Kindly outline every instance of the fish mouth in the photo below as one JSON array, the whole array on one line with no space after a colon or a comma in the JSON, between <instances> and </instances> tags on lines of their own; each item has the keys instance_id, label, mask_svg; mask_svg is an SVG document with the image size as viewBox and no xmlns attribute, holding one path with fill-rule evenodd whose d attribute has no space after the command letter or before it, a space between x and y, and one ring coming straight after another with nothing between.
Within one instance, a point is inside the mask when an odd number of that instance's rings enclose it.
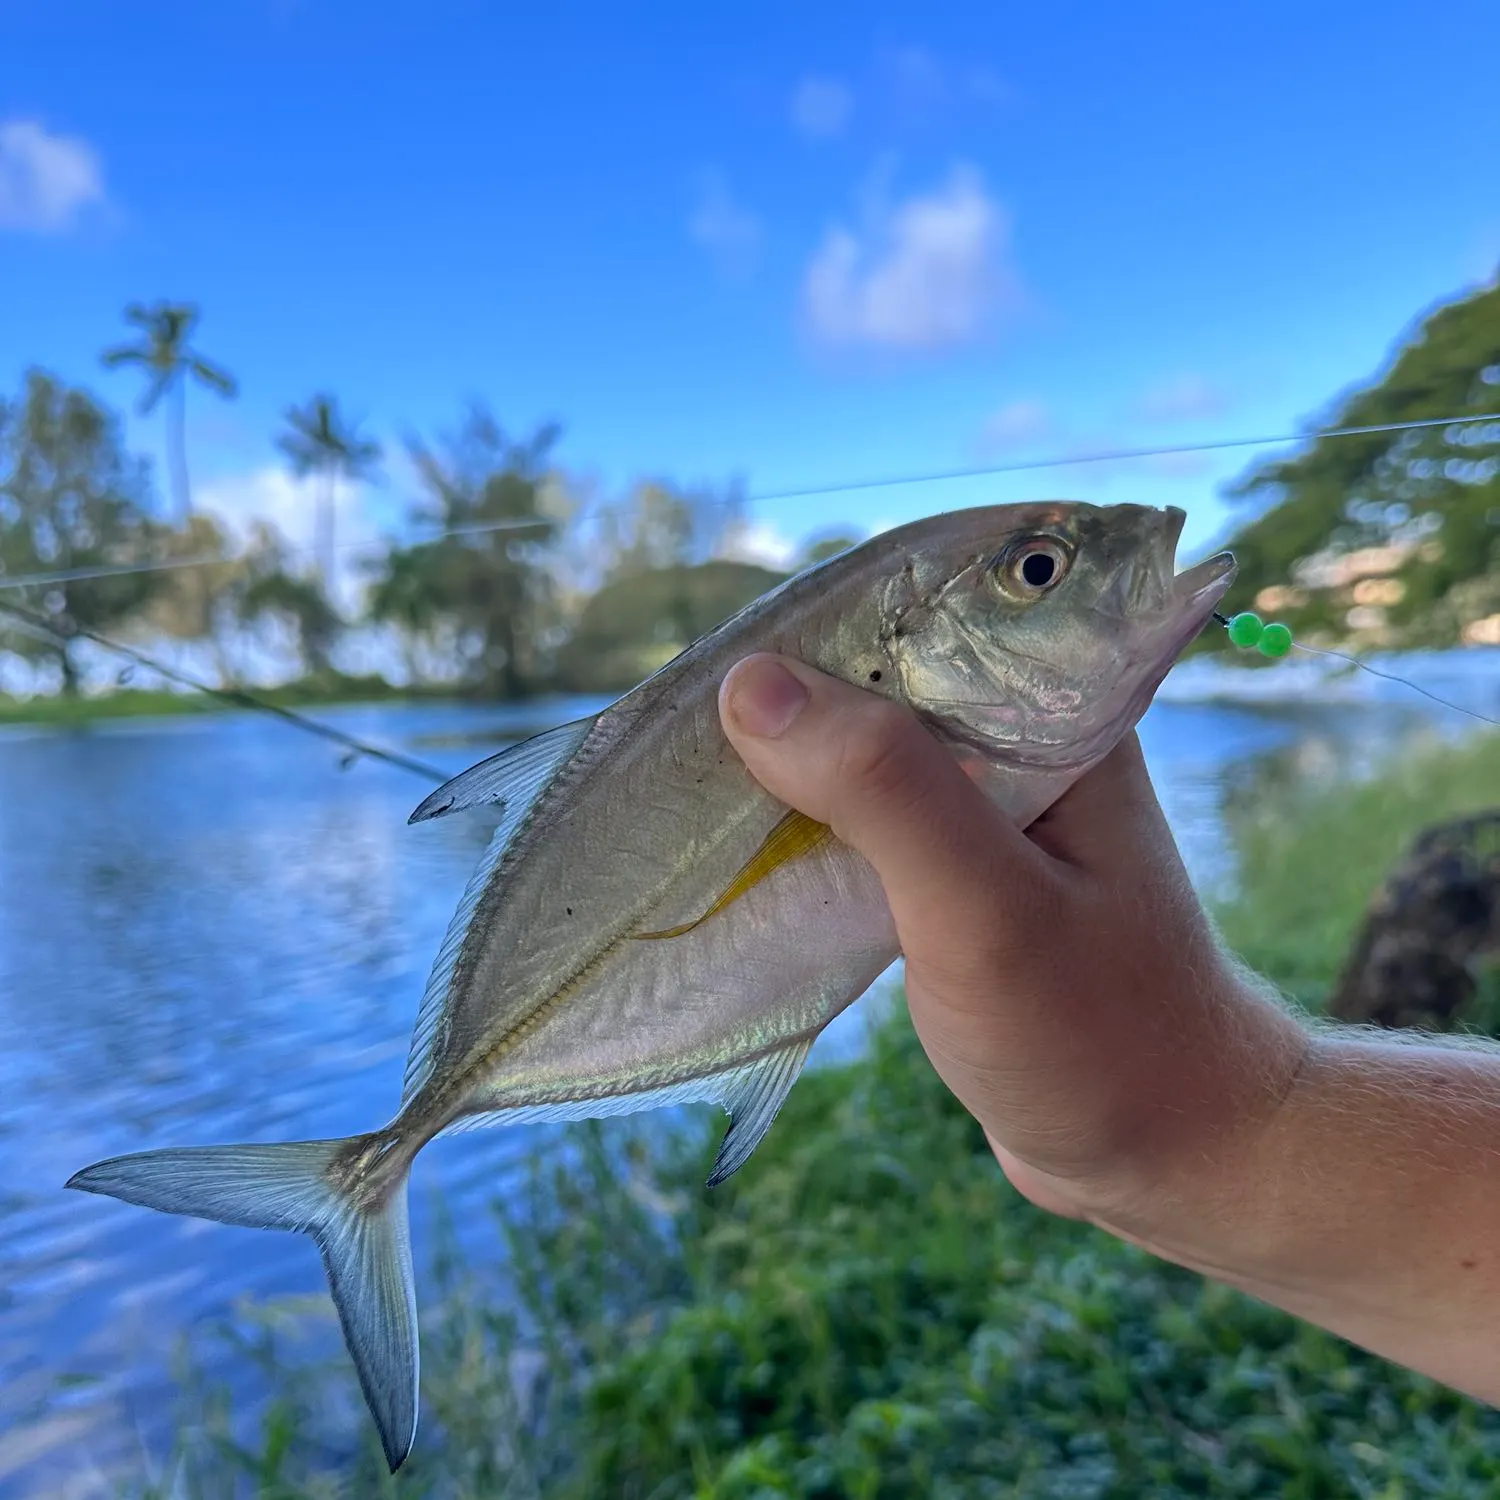
<instances>
[{"instance_id":1,"label":"fish mouth","mask_svg":"<svg viewBox=\"0 0 1500 1500\"><path fill-rule=\"evenodd\" d=\"M1179 655L1202 630L1214 615L1218 604L1233 582L1238 565L1232 553L1225 551L1216 554L1173 576L1170 589L1171 603L1169 637L1163 676Z\"/></svg>"},{"instance_id":2,"label":"fish mouth","mask_svg":"<svg viewBox=\"0 0 1500 1500\"><path fill-rule=\"evenodd\" d=\"M1165 569L1170 602L1194 613L1203 605L1200 624L1206 620L1233 580L1237 564L1232 553L1223 550L1179 573L1174 573L1176 553L1187 519L1186 511L1176 506L1165 506L1163 510L1163 527L1165 534Z\"/></svg>"},{"instance_id":3,"label":"fish mouth","mask_svg":"<svg viewBox=\"0 0 1500 1500\"><path fill-rule=\"evenodd\" d=\"M1190 609L1204 606L1202 613L1205 620L1228 589L1236 573L1237 563L1232 553L1223 551L1175 575L1172 581L1172 592L1175 600Z\"/></svg>"}]
</instances>

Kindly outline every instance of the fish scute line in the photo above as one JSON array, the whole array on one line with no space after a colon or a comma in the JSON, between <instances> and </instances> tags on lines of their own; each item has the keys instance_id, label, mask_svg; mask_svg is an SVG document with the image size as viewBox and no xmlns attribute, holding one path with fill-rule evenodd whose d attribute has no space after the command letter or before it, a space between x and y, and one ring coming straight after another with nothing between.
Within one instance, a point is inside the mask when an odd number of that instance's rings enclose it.
<instances>
[{"instance_id":1,"label":"fish scute line","mask_svg":"<svg viewBox=\"0 0 1500 1500\"><path fill-rule=\"evenodd\" d=\"M536 1003L531 1010L516 1019L505 1031L494 1037L472 1056L437 1093L437 1097L450 1103L464 1094L474 1085L477 1077L517 1047L614 954L635 937L643 921L667 894L674 878L668 873L655 890L648 892L617 928L614 934L589 958L563 979L552 993ZM460 972L455 968L455 983ZM727 830L723 838L731 836Z\"/></svg>"},{"instance_id":2,"label":"fish scute line","mask_svg":"<svg viewBox=\"0 0 1500 1500\"><path fill-rule=\"evenodd\" d=\"M629 935L628 926L558 985L556 989L503 1032L489 1041L438 1090L438 1099L450 1105L467 1095L481 1075L522 1043L566 1000L576 992L583 982L623 945ZM639 913L629 925L639 921Z\"/></svg>"}]
</instances>

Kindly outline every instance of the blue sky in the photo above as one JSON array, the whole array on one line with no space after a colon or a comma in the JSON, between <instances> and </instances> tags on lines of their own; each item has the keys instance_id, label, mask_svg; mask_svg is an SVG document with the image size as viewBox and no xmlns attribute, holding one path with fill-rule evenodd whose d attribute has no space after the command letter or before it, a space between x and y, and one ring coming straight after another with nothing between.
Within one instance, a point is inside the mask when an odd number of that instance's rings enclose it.
<instances>
[{"instance_id":1,"label":"blue sky","mask_svg":"<svg viewBox=\"0 0 1500 1500\"><path fill-rule=\"evenodd\" d=\"M125 405L135 386L96 364L127 300L172 296L202 303L201 346L240 376L239 401L195 400L189 438L202 501L306 526L299 495L276 477L271 434L286 403L331 387L386 440L451 424L471 392L517 429L553 415L567 424L561 459L613 490L646 473L699 482L743 477L751 493L980 462L1292 429L1380 364L1393 338L1423 308L1485 277L1500 260L1500 165L1494 156L1500 11L1490 0L1455 0L1440 11L1385 3L943 5L500 5L262 0L122 6L105 0L9 0L0 11L0 380L41 362ZM1225 522L1215 490L1247 461L1237 452L764 504L757 516L786 538L845 521L863 528L954 505L1047 495L1184 504L1198 543ZM385 487L349 500L357 532L401 510L412 491L399 463ZM132 422L132 437L154 451L158 426Z\"/></svg>"}]
</instances>

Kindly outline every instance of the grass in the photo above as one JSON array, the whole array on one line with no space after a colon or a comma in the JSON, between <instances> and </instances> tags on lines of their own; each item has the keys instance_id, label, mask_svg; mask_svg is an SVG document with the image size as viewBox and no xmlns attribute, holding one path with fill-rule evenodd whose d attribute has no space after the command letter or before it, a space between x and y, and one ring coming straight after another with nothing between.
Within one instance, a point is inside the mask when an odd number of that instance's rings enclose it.
<instances>
[{"instance_id":1,"label":"grass","mask_svg":"<svg viewBox=\"0 0 1500 1500\"><path fill-rule=\"evenodd\" d=\"M173 716L234 710L237 706L203 692L160 689L119 688L106 693L69 697L59 694L16 697L0 695L0 724L82 725L103 719ZM283 706L296 707L430 697L454 698L455 689L434 690L395 688L380 676L349 677L337 675L310 679L269 688L250 689L257 697Z\"/></svg>"},{"instance_id":2,"label":"grass","mask_svg":"<svg viewBox=\"0 0 1500 1500\"><path fill-rule=\"evenodd\" d=\"M878 1027L866 1057L807 1075L750 1165L711 1196L701 1188L721 1122L668 1138L619 1122L578 1128L565 1156L535 1160L525 1193L495 1211L504 1269L462 1263L441 1248L424 1279L424 1426L411 1462L395 1482L386 1477L345 1362L305 1357L306 1309L258 1308L239 1324L239 1360L257 1360L272 1404L251 1421L195 1376L184 1381L181 1449L167 1466L124 1491L138 1500L324 1500L336 1496L439 1500L770 1500L774 1499L1105 1500L1282 1496L1297 1500L1491 1496L1500 1491L1500 1415L1233 1292L1029 1206L1005 1185L973 1124L941 1087L901 1012ZM1500 740L1420 752L1358 786L1291 775L1246 789L1232 822L1244 885L1220 916L1236 943L1277 978L1311 985L1331 974L1381 868L1422 821L1492 799L1500 781Z\"/></svg>"},{"instance_id":3,"label":"grass","mask_svg":"<svg viewBox=\"0 0 1500 1500\"><path fill-rule=\"evenodd\" d=\"M1378 774L1350 781L1346 766L1332 759L1312 768L1291 760L1268 763L1232 798L1228 821L1238 868L1234 899L1221 903L1216 914L1227 941L1251 964L1305 1001L1316 1004L1332 983L1369 899L1381 877L1425 825L1500 804L1500 736L1484 734L1456 742L1418 742L1379 767Z\"/></svg>"}]
</instances>

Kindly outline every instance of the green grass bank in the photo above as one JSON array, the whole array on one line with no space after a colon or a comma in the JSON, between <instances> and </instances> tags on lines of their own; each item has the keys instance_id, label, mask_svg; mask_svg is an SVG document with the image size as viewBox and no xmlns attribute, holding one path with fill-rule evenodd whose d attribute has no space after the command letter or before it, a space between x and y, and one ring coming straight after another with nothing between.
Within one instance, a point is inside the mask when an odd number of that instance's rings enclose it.
<instances>
[{"instance_id":1,"label":"green grass bank","mask_svg":"<svg viewBox=\"0 0 1500 1500\"><path fill-rule=\"evenodd\" d=\"M492 1265L464 1264L440 1247L424 1275L424 1417L415 1455L396 1481L386 1476L344 1360L308 1362L301 1339L325 1300L247 1311L235 1336L278 1394L247 1437L223 1396L185 1373L181 1448L168 1465L125 1487L132 1500L326 1500L330 1497L604 1500L911 1500L1117 1500L1280 1496L1303 1500L1491 1497L1500 1491L1500 1415L1245 1298L1026 1205L1001 1179L976 1128L940 1086L901 1011L877 1024L866 1056L806 1076L750 1166L712 1195L701 1188L722 1122L715 1116L675 1140L618 1122L575 1130L567 1158L537 1158L523 1193L493 1207L499 1250ZM1240 790L1231 819L1241 883L1219 914L1230 941L1273 977L1312 1002L1333 975L1374 881L1421 823L1494 802L1500 787L1500 737L1412 750L1374 776L1351 784L1339 769L1273 768Z\"/></svg>"},{"instance_id":2,"label":"green grass bank","mask_svg":"<svg viewBox=\"0 0 1500 1500\"><path fill-rule=\"evenodd\" d=\"M0 695L0 725L23 724L82 726L96 721L200 714L235 710L240 706L201 691L125 687L102 693L73 696L58 694L36 695L23 698ZM256 698L282 706L301 708L358 703L457 698L459 694L452 689L393 688L383 677L373 676L311 678L267 689L251 688Z\"/></svg>"}]
</instances>

